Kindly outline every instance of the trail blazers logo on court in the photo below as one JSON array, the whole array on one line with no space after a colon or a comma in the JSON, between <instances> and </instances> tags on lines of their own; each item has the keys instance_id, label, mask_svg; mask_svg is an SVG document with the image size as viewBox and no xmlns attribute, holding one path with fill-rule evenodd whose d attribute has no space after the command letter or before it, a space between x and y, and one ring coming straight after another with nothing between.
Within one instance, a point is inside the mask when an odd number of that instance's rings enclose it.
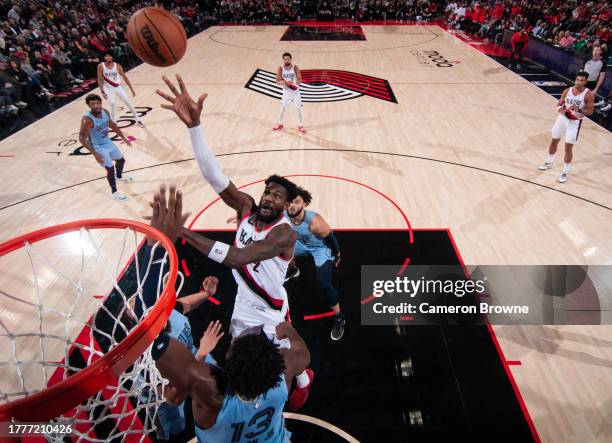
<instances>
[{"instance_id":1,"label":"trail blazers logo on court","mask_svg":"<svg viewBox=\"0 0 612 443\"><path fill-rule=\"evenodd\" d=\"M394 103L398 103L388 81L378 78L348 71L312 69L314 70L302 70L302 84L300 84L300 90L302 102L330 102L354 99L365 95ZM282 87L276 83L276 74L258 68L244 87L278 99L282 99Z\"/></svg>"}]
</instances>

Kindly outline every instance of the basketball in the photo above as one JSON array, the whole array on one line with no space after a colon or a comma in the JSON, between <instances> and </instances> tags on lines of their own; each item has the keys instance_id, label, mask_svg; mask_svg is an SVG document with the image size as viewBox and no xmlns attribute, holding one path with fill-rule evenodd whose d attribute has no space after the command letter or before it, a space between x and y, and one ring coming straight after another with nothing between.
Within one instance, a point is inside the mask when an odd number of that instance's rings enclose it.
<instances>
[{"instance_id":1,"label":"basketball","mask_svg":"<svg viewBox=\"0 0 612 443\"><path fill-rule=\"evenodd\" d=\"M187 37L185 29L175 15L161 8L155 7L147 7L139 10L132 15L127 27L127 36L129 44L136 55L144 62L151 65L160 67L171 66L178 62L185 54L187 43Z\"/></svg>"}]
</instances>

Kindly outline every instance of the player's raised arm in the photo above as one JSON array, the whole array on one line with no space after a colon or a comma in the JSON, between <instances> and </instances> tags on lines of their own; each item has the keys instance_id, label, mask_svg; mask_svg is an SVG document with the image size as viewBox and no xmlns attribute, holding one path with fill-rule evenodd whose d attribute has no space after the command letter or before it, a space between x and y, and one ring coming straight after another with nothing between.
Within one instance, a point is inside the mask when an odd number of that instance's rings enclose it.
<instances>
[{"instance_id":1,"label":"player's raised arm","mask_svg":"<svg viewBox=\"0 0 612 443\"><path fill-rule=\"evenodd\" d=\"M276 334L279 339L287 338L290 342L290 348L284 348L280 350L285 362L285 379L289 388L294 377L306 369L310 363L310 352L305 342L289 322L284 322L276 325Z\"/></svg>"},{"instance_id":2,"label":"player's raised arm","mask_svg":"<svg viewBox=\"0 0 612 443\"><path fill-rule=\"evenodd\" d=\"M185 394L191 397L193 402L198 404L199 413L197 421L200 426L212 426L221 407L223 398L219 393L217 382L211 366L197 361L193 354L182 343L162 332L153 344L152 353L158 369L163 377L168 379L171 387L178 391L180 397L184 398Z\"/></svg>"},{"instance_id":3,"label":"player's raised arm","mask_svg":"<svg viewBox=\"0 0 612 443\"><path fill-rule=\"evenodd\" d=\"M248 264L273 258L279 256L283 256L287 250L294 247L297 235L289 225L281 225L272 229L266 239L260 241L256 241L243 248L233 247L221 242L217 242L195 233L184 227L181 236L197 249L213 260L222 263L231 268L239 268Z\"/></svg>"},{"instance_id":4,"label":"player's raised arm","mask_svg":"<svg viewBox=\"0 0 612 443\"><path fill-rule=\"evenodd\" d=\"M216 292L218 284L218 279L213 276L208 276L204 281L202 286L203 290L197 293L191 294L177 299L177 302L182 305L182 313L185 315L190 312L196 309L205 301L211 296L213 296Z\"/></svg>"},{"instance_id":5,"label":"player's raised arm","mask_svg":"<svg viewBox=\"0 0 612 443\"><path fill-rule=\"evenodd\" d=\"M253 199L248 195L238 190L234 184L223 173L215 157L206 140L201 123L200 118L207 93L201 94L196 101L191 98L181 77L176 75L180 91L175 86L167 77L162 77L172 94L168 94L160 90L155 92L170 103L160 105L165 109L172 110L188 128L192 145L197 162L203 176L217 194L218 193L225 203L237 211L241 218L245 215L250 213L251 209L254 205Z\"/></svg>"}]
</instances>

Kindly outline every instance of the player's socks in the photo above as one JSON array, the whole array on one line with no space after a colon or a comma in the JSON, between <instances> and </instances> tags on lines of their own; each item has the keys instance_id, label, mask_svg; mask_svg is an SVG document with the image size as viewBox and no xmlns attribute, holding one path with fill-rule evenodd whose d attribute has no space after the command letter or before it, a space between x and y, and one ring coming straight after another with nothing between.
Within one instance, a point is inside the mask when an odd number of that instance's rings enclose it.
<instances>
[{"instance_id":1,"label":"player's socks","mask_svg":"<svg viewBox=\"0 0 612 443\"><path fill-rule=\"evenodd\" d=\"M568 176L570 169L570 164L566 163L564 163L564 165L562 173L558 180L560 183L564 183L568 180Z\"/></svg>"},{"instance_id":2,"label":"player's socks","mask_svg":"<svg viewBox=\"0 0 612 443\"><path fill-rule=\"evenodd\" d=\"M302 373L296 376L297 383L298 387L302 388L306 387L310 383L310 379L305 370Z\"/></svg>"},{"instance_id":3,"label":"player's socks","mask_svg":"<svg viewBox=\"0 0 612 443\"><path fill-rule=\"evenodd\" d=\"M111 188L112 193L116 193L117 191L115 175L115 168L111 166L112 167L107 167L105 168L107 172L107 180Z\"/></svg>"},{"instance_id":4,"label":"player's socks","mask_svg":"<svg viewBox=\"0 0 612 443\"><path fill-rule=\"evenodd\" d=\"M297 115L300 128L301 127L303 127L304 120L301 108L297 108Z\"/></svg>"},{"instance_id":5,"label":"player's socks","mask_svg":"<svg viewBox=\"0 0 612 443\"><path fill-rule=\"evenodd\" d=\"M549 163L554 163L555 161L555 155L553 154L549 154L546 161Z\"/></svg>"},{"instance_id":6,"label":"player's socks","mask_svg":"<svg viewBox=\"0 0 612 443\"><path fill-rule=\"evenodd\" d=\"M116 176L118 179L122 179L123 169L125 164L125 160L123 157L115 162L116 168Z\"/></svg>"},{"instance_id":7,"label":"player's socks","mask_svg":"<svg viewBox=\"0 0 612 443\"><path fill-rule=\"evenodd\" d=\"M570 164L568 163L564 163L563 169L562 172L564 174L568 174L570 170Z\"/></svg>"}]
</instances>

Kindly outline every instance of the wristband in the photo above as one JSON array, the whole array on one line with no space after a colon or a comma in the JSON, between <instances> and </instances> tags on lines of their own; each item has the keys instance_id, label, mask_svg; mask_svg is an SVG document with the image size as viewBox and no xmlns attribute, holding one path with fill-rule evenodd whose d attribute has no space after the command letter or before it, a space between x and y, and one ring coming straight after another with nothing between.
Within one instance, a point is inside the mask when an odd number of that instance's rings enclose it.
<instances>
[{"instance_id":1,"label":"wristband","mask_svg":"<svg viewBox=\"0 0 612 443\"><path fill-rule=\"evenodd\" d=\"M225 260L229 251L230 245L216 241L213 245L208 255L209 258L216 262L221 263Z\"/></svg>"}]
</instances>

